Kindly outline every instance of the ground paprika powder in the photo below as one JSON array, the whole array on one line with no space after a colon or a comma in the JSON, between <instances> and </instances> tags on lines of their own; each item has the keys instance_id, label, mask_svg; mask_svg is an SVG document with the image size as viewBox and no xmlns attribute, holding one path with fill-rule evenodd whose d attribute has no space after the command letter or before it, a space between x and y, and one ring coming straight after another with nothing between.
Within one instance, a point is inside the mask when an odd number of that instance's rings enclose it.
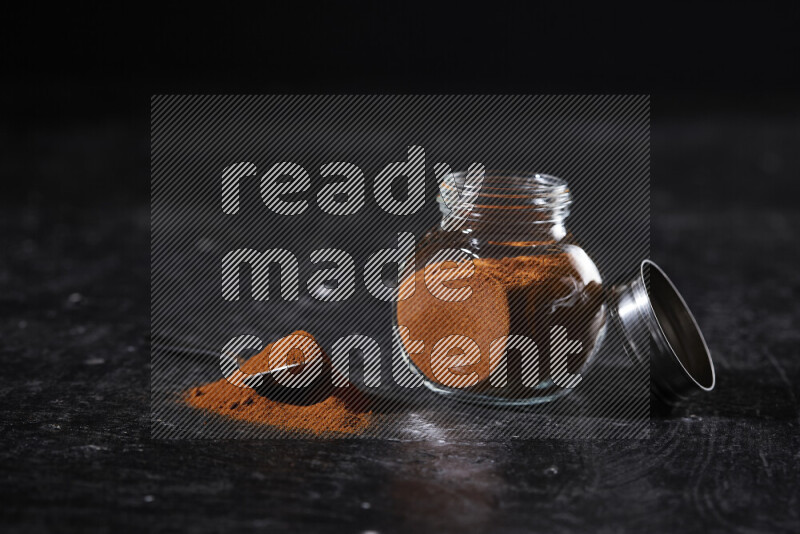
<instances>
[{"instance_id":1,"label":"ground paprika powder","mask_svg":"<svg viewBox=\"0 0 800 534\"><path fill-rule=\"evenodd\" d=\"M332 388L327 396L312 404L296 404L273 398L249 387L238 387L225 378L193 388L183 393L183 400L188 406L249 423L267 425L291 434L324 435L361 434L372 424L374 417L367 398L353 387ZM273 370L277 362L270 360L270 354L275 342L270 344L260 352L241 364L241 373L253 374ZM307 336L316 342L311 334L303 331L297 331L292 334Z\"/></svg>"}]
</instances>

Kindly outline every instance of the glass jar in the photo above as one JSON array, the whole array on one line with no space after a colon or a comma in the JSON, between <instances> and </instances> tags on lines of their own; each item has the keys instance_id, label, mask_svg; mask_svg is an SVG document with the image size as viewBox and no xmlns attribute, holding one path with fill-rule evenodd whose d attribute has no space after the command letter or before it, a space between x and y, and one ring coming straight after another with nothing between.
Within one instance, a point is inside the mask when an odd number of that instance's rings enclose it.
<instances>
[{"instance_id":1,"label":"glass jar","mask_svg":"<svg viewBox=\"0 0 800 534\"><path fill-rule=\"evenodd\" d=\"M551 338L564 335L575 347L566 354L559 369L565 380L580 373L591 360L604 330L606 309L603 299L603 282L597 267L564 226L572 199L565 181L545 174L520 175L495 172L486 175L479 190L465 183L464 174L458 174L449 183L463 186L459 206L469 205L468 209L450 209L440 194L438 199L443 222L427 234L418 245L415 258L420 269L414 273L414 294L395 305L396 325L407 328L401 341L408 364L421 376L426 386L438 392L496 403L523 404L548 401L568 390L554 382L551 358ZM470 296L463 298L445 290L431 290L430 282L439 268L464 269L462 280L441 282L443 287L453 290L469 287ZM469 339L445 352L439 341L459 335ZM419 353L411 350L412 339L424 342L424 347ZM453 359L453 352L463 351L463 366ZM408 272L399 287L409 286L412 276Z\"/></svg>"},{"instance_id":2,"label":"glass jar","mask_svg":"<svg viewBox=\"0 0 800 534\"><path fill-rule=\"evenodd\" d=\"M636 364L649 365L649 340L655 341L663 366L672 372L672 383L660 388L665 397L699 387L708 391L714 384L713 366L704 341L683 300L660 269L656 270L667 286L655 307L650 301L649 282L651 262L644 263L634 282L607 288L595 264L564 225L572 202L567 182L550 175L488 172L480 185L471 184L464 173L451 174L443 187L446 198L438 197L443 221L423 237L416 249L414 268L406 270L398 286L398 298L394 306L395 342L404 361L430 390L461 400L503 405L545 403L574 389L595 356L610 322L624 339L621 343ZM454 204L447 188L461 187L458 203ZM685 336L693 340L681 355ZM664 305L675 313L656 313Z\"/></svg>"}]
</instances>

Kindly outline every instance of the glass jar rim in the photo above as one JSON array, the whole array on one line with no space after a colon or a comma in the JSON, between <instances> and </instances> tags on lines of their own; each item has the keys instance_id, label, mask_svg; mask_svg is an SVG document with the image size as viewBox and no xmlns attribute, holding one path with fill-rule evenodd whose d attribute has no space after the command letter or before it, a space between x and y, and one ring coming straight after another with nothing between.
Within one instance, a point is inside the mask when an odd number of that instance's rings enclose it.
<instances>
[{"instance_id":1,"label":"glass jar rim","mask_svg":"<svg viewBox=\"0 0 800 534\"><path fill-rule=\"evenodd\" d=\"M508 220L509 216L522 222L552 222L563 220L569 213L569 206L572 202L570 188L564 179L551 175L542 173L501 170L486 170L484 179L479 182L467 181L467 172L462 171L451 173L442 180L437 200L443 213L459 219L484 219L491 213L502 214L502 218ZM456 198L456 191L458 191L457 205L459 209L452 211L445 201L444 195L448 195L448 200Z\"/></svg>"},{"instance_id":2,"label":"glass jar rim","mask_svg":"<svg viewBox=\"0 0 800 534\"><path fill-rule=\"evenodd\" d=\"M549 174L525 171L519 171L496 169L486 169L484 180L479 184L466 183L467 171L459 171L450 173L449 177L466 193L478 193L487 188L493 191L507 191L509 195L513 192L533 194L560 193L570 192L566 180ZM446 179L443 186L450 187Z\"/></svg>"}]
</instances>

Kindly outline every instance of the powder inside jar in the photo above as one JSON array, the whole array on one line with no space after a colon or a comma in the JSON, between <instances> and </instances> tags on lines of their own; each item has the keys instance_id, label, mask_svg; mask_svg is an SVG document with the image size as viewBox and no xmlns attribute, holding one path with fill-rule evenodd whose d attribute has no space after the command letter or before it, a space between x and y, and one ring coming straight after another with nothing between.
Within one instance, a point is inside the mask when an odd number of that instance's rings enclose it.
<instances>
[{"instance_id":1,"label":"powder inside jar","mask_svg":"<svg viewBox=\"0 0 800 534\"><path fill-rule=\"evenodd\" d=\"M566 329L568 338L582 343L580 350L567 355L567 371L577 373L593 350L605 317L599 280L585 280L573 256L569 252L537 255L473 259L474 273L470 278L444 283L448 288L471 287L473 292L468 299L458 302L448 302L434 297L425 284L424 268L414 273L415 289L414 295L397 303L397 324L409 328L409 339L424 341L424 350L414 353L410 342L404 346L413 364L434 385L451 387L457 382L459 374L473 374L467 388L486 394L507 397L530 397L550 393L535 385L545 384L549 377L550 335L554 325ZM523 335L535 342L538 352L538 384L523 383L522 359L520 350L508 350L506 362L507 381L502 388L493 387L488 379L499 369L500 358L489 359L492 342L499 339L494 350L502 352L505 348L502 337L511 335ZM452 335L464 336L473 340L480 350L480 359L470 365L453 368L455 377L437 371L433 350L439 340ZM454 355L465 352L463 347L454 346L448 352ZM407 285L411 283L410 276L401 283Z\"/></svg>"}]
</instances>

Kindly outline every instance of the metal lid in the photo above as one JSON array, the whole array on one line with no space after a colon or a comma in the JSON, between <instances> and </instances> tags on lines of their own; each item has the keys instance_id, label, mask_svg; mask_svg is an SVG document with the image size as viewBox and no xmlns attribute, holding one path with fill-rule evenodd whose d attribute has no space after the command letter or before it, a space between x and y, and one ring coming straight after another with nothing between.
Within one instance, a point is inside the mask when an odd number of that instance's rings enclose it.
<instances>
[{"instance_id":1,"label":"metal lid","mask_svg":"<svg viewBox=\"0 0 800 534\"><path fill-rule=\"evenodd\" d=\"M637 362L650 365L651 388L656 397L668 403L683 399L697 391L711 391L715 385L715 371L709 350L697 323L681 295L662 269L650 260L643 260L637 275L631 283L617 288L617 316L628 354Z\"/></svg>"}]
</instances>

